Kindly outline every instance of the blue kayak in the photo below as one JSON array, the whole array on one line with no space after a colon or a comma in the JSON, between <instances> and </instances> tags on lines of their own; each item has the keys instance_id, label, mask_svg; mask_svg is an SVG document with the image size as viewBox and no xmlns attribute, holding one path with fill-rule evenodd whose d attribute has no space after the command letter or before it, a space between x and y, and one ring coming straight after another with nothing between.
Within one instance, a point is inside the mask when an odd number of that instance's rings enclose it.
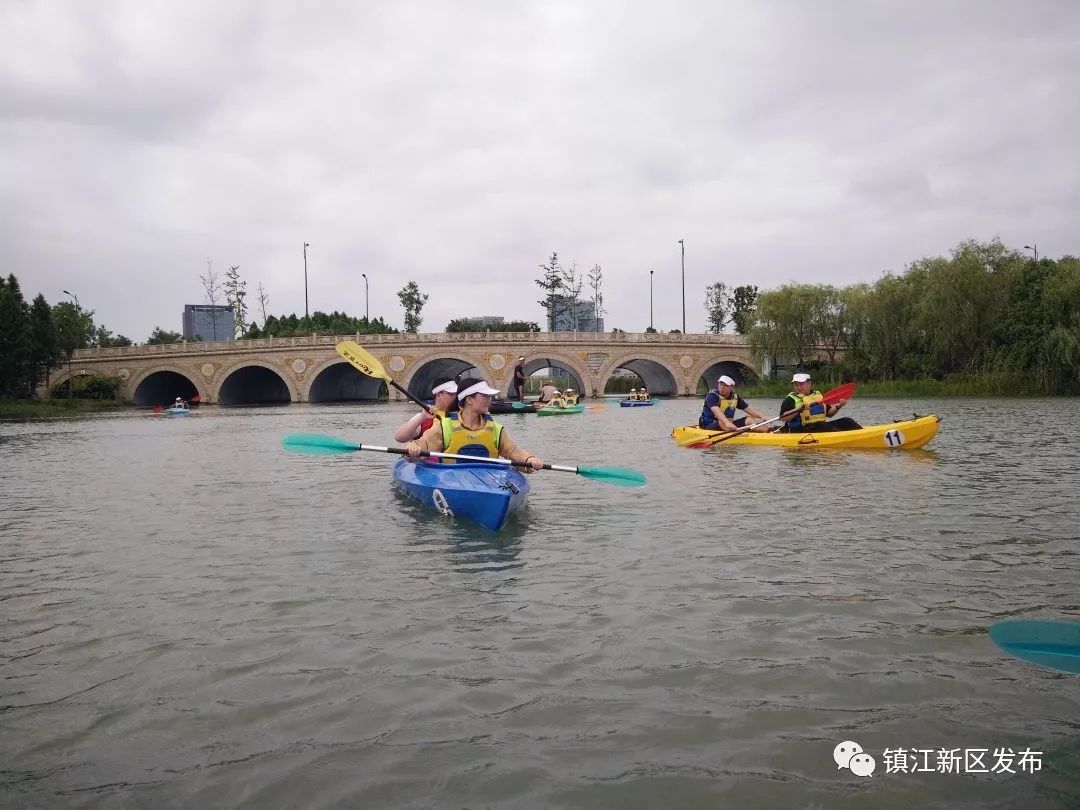
<instances>
[{"instance_id":1,"label":"blue kayak","mask_svg":"<svg viewBox=\"0 0 1080 810\"><path fill-rule=\"evenodd\" d=\"M620 407L631 407L652 406L654 402L653 398L648 400L620 400Z\"/></svg>"},{"instance_id":2,"label":"blue kayak","mask_svg":"<svg viewBox=\"0 0 1080 810\"><path fill-rule=\"evenodd\" d=\"M428 508L446 515L471 521L494 531L501 529L511 514L525 503L530 487L526 477L516 469L507 465L479 462L475 463L467 462L448 464L400 459L394 466L393 475L396 485L405 494Z\"/></svg>"},{"instance_id":3,"label":"blue kayak","mask_svg":"<svg viewBox=\"0 0 1080 810\"><path fill-rule=\"evenodd\" d=\"M166 409L166 413L173 416L187 416L190 412L188 408L180 408L173 406Z\"/></svg>"}]
</instances>

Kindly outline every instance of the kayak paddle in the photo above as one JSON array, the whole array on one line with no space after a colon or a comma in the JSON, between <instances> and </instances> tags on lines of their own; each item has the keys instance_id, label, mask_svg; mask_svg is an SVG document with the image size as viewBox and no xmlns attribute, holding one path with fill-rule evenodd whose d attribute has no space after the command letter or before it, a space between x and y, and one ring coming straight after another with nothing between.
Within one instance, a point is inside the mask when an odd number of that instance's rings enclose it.
<instances>
[{"instance_id":1,"label":"kayak paddle","mask_svg":"<svg viewBox=\"0 0 1080 810\"><path fill-rule=\"evenodd\" d=\"M336 437L318 434L290 434L282 440L283 448L289 451L314 455L333 455L361 451L371 451L402 455L408 454L405 448L358 444L353 444ZM633 470L613 467L596 467L592 468L545 464L541 469L575 473L583 477L625 487L637 487L646 485L646 475ZM512 461L501 458L491 458L426 451L422 451L420 455L424 457L457 459L472 462L484 462L531 469L531 465L524 461Z\"/></svg>"},{"instance_id":2,"label":"kayak paddle","mask_svg":"<svg viewBox=\"0 0 1080 810\"><path fill-rule=\"evenodd\" d=\"M994 624L989 629L990 638L1002 650L1018 658L1046 667L1073 674L1080 674L1080 621L1075 622L1046 620L1010 620Z\"/></svg>"},{"instance_id":3,"label":"kayak paddle","mask_svg":"<svg viewBox=\"0 0 1080 810\"><path fill-rule=\"evenodd\" d=\"M721 431L702 437L689 437L685 440L680 440L680 445L695 448L707 448L759 427L788 419L798 413L801 408L795 408L777 417L754 424L745 426L729 432ZM851 382L832 389L823 395L822 403L827 407L850 398L854 393L856 386L856 382Z\"/></svg>"},{"instance_id":4,"label":"kayak paddle","mask_svg":"<svg viewBox=\"0 0 1080 810\"><path fill-rule=\"evenodd\" d=\"M432 413L431 407L426 404L392 379L378 360L353 340L346 340L336 345L336 352L359 371L367 376L384 380L426 411Z\"/></svg>"}]
</instances>

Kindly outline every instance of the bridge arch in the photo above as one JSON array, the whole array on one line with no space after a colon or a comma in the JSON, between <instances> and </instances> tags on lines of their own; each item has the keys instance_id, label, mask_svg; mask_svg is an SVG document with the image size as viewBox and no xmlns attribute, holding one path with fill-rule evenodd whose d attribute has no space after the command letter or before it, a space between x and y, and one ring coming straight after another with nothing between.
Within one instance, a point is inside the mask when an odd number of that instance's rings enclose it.
<instances>
[{"instance_id":1,"label":"bridge arch","mask_svg":"<svg viewBox=\"0 0 1080 810\"><path fill-rule=\"evenodd\" d=\"M708 357L694 368L690 380L690 389L688 393L695 394L699 385L703 379L707 388L715 387L718 377L725 374L732 377L739 384L758 379L760 375L747 357L734 353L725 353Z\"/></svg>"},{"instance_id":2,"label":"bridge arch","mask_svg":"<svg viewBox=\"0 0 1080 810\"><path fill-rule=\"evenodd\" d=\"M597 376L599 387L602 393L606 388L607 382L617 369L625 368L640 376L651 395L676 396L680 393L679 386L680 373L668 359L649 352L633 351L611 359L601 369Z\"/></svg>"},{"instance_id":3,"label":"bridge arch","mask_svg":"<svg viewBox=\"0 0 1080 810\"><path fill-rule=\"evenodd\" d=\"M222 405L267 404L297 402L302 401L296 385L290 375L283 375L281 368L270 363L252 359L243 359L220 371L213 395L213 401Z\"/></svg>"},{"instance_id":4,"label":"bridge arch","mask_svg":"<svg viewBox=\"0 0 1080 810\"><path fill-rule=\"evenodd\" d=\"M490 378L482 359L467 351L457 351L452 353L443 353L435 354L413 364L398 382L408 391L421 400L429 399L436 380L443 378L456 378L473 367L483 376Z\"/></svg>"},{"instance_id":5,"label":"bridge arch","mask_svg":"<svg viewBox=\"0 0 1080 810\"><path fill-rule=\"evenodd\" d=\"M540 349L542 356L529 358L524 364L524 370L527 378L540 369L554 367L566 371L574 381L576 390L583 397L597 396L592 376L585 365L581 362L564 353L552 351L546 348Z\"/></svg>"},{"instance_id":6,"label":"bridge arch","mask_svg":"<svg viewBox=\"0 0 1080 810\"><path fill-rule=\"evenodd\" d=\"M307 376L307 381L302 390L303 402L337 402L367 400L378 400L385 386L384 380L367 376L356 369L346 361L335 355L314 366Z\"/></svg>"},{"instance_id":7,"label":"bridge arch","mask_svg":"<svg viewBox=\"0 0 1080 810\"><path fill-rule=\"evenodd\" d=\"M129 380L126 386L131 393L131 401L137 405L161 405L171 403L178 396L190 402L197 394L201 401L207 401L206 391L197 384L188 370L176 365L167 364L154 366L137 374Z\"/></svg>"}]
</instances>

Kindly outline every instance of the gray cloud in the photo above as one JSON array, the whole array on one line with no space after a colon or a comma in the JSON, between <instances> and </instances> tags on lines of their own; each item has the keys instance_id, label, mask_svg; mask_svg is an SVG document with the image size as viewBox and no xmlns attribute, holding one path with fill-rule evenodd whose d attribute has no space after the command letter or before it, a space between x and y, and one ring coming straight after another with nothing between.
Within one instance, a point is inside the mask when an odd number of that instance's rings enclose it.
<instances>
[{"instance_id":1,"label":"gray cloud","mask_svg":"<svg viewBox=\"0 0 1080 810\"><path fill-rule=\"evenodd\" d=\"M648 322L648 270L656 270L656 326L668 329L681 325L678 238L687 239L687 326L703 329L702 289L715 280L771 286L792 280L844 283L875 278L920 256L945 252L962 239L1000 237L1015 247L1036 240L1047 255L1075 254L1080 166L1077 153L1080 10L1066 2L972 3L678 3L647 9L616 3L241 3L6 3L0 10L0 28L9 34L0 58L0 233L7 262L28 291L59 301L61 288L76 290L101 323L141 341L155 325L177 330L183 304L201 302L206 257L220 270L237 263L251 290L262 281L275 313L303 311L302 243L308 240L311 308L364 312L363 271L371 279L371 312L401 325L395 291L412 278L429 294L423 328L439 329L455 316L499 313L541 322L536 268L553 250L582 269L604 265L609 326L641 330Z\"/></svg>"}]
</instances>

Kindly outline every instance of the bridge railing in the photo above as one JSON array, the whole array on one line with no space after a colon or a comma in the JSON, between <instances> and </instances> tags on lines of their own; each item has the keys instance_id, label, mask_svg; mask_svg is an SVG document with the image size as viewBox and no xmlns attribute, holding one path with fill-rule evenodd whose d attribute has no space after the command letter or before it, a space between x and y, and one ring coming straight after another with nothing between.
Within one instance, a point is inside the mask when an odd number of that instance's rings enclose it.
<instances>
[{"instance_id":1,"label":"bridge railing","mask_svg":"<svg viewBox=\"0 0 1080 810\"><path fill-rule=\"evenodd\" d=\"M353 339L365 346L382 345L486 343L544 345L571 345L576 343L647 344L664 344L684 346L688 344L715 345L719 343L729 346L747 344L743 335L639 333L621 332L531 332L429 333L319 335L278 338L243 339L217 342L206 341L105 348L99 347L75 350L73 359L124 357L145 357L193 354L239 353L257 350L311 347L332 347L343 340Z\"/></svg>"}]
</instances>

